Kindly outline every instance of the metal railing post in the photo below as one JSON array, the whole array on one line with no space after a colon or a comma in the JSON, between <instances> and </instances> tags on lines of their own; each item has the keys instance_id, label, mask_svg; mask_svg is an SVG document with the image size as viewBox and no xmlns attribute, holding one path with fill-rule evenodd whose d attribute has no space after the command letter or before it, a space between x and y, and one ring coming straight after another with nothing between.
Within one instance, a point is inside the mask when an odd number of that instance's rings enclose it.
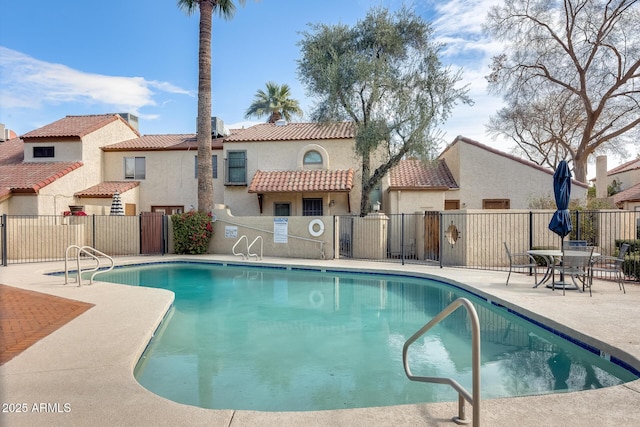
<instances>
[{"instance_id":1,"label":"metal railing post","mask_svg":"<svg viewBox=\"0 0 640 427\"><path fill-rule=\"evenodd\" d=\"M403 212L401 215L401 264L404 265L405 263L405 215Z\"/></svg>"},{"instance_id":2,"label":"metal railing post","mask_svg":"<svg viewBox=\"0 0 640 427\"><path fill-rule=\"evenodd\" d=\"M7 221L7 214L2 214L2 221L0 225L0 237L2 248L2 265L6 267L8 264L8 258L7 251L8 247L7 236L7 230L8 226Z\"/></svg>"},{"instance_id":3,"label":"metal railing post","mask_svg":"<svg viewBox=\"0 0 640 427\"><path fill-rule=\"evenodd\" d=\"M439 264L440 268L444 268L443 267L442 253L444 232L443 225L443 214L441 210L438 214L439 215L439 219L438 223L439 225L439 229L438 233L439 233L438 239L439 243L438 248L438 254Z\"/></svg>"}]
</instances>

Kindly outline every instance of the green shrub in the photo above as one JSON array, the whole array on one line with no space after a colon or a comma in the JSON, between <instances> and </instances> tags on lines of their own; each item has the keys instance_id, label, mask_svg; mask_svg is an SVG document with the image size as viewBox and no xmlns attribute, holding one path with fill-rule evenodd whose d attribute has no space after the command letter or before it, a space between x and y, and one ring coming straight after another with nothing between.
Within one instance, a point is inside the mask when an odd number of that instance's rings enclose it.
<instances>
[{"instance_id":1,"label":"green shrub","mask_svg":"<svg viewBox=\"0 0 640 427\"><path fill-rule=\"evenodd\" d=\"M173 225L174 239L174 249L177 254L202 254L207 253L210 241L213 234L212 214L200 212L190 211L191 212L171 215Z\"/></svg>"},{"instance_id":2,"label":"green shrub","mask_svg":"<svg viewBox=\"0 0 640 427\"><path fill-rule=\"evenodd\" d=\"M629 256L625 256L622 267L623 271L625 277L636 281L640 281L640 255L636 253Z\"/></svg>"}]
</instances>

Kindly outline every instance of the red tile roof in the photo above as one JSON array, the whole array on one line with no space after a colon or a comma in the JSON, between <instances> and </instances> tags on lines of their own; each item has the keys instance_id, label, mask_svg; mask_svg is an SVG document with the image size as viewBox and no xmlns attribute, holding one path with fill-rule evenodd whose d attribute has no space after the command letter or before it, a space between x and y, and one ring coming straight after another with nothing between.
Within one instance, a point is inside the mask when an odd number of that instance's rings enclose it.
<instances>
[{"instance_id":1,"label":"red tile roof","mask_svg":"<svg viewBox=\"0 0 640 427\"><path fill-rule=\"evenodd\" d=\"M611 175L632 170L639 169L640 167L640 159L635 159L630 161L629 161L622 164L608 171L607 174L608 176Z\"/></svg>"},{"instance_id":2,"label":"red tile roof","mask_svg":"<svg viewBox=\"0 0 640 427\"><path fill-rule=\"evenodd\" d=\"M140 186L140 181L107 181L75 193L74 196L80 198L112 198L114 193L117 191L122 194L131 189Z\"/></svg>"},{"instance_id":3,"label":"red tile roof","mask_svg":"<svg viewBox=\"0 0 640 427\"><path fill-rule=\"evenodd\" d=\"M22 162L24 158L24 145L23 141L19 138L14 138L0 143L0 167L4 165L8 165L17 164ZM0 176L4 176L1 173Z\"/></svg>"},{"instance_id":4,"label":"red tile roof","mask_svg":"<svg viewBox=\"0 0 640 427\"><path fill-rule=\"evenodd\" d=\"M83 165L82 162L36 162L32 163L23 163L11 165L4 165L0 166L0 197L5 196L9 193L37 193L42 188Z\"/></svg>"},{"instance_id":5,"label":"red tile roof","mask_svg":"<svg viewBox=\"0 0 640 427\"><path fill-rule=\"evenodd\" d=\"M81 138L95 131L108 124L119 120L130 126L123 118L116 114L104 114L100 115L67 116L59 120L27 133L21 137L28 142L32 139L49 138Z\"/></svg>"},{"instance_id":6,"label":"red tile roof","mask_svg":"<svg viewBox=\"0 0 640 427\"><path fill-rule=\"evenodd\" d=\"M329 139L351 139L355 137L355 125L351 122L341 122L339 123L290 123L283 125L278 125L270 123L260 124L241 130L234 130L231 135L225 137L225 143L232 142L288 141L324 140Z\"/></svg>"},{"instance_id":7,"label":"red tile roof","mask_svg":"<svg viewBox=\"0 0 640 427\"><path fill-rule=\"evenodd\" d=\"M320 191L327 192L349 192L353 186L353 169L346 170L300 170L278 171L257 171L252 180L247 191L250 193L296 192Z\"/></svg>"},{"instance_id":8,"label":"red tile roof","mask_svg":"<svg viewBox=\"0 0 640 427\"><path fill-rule=\"evenodd\" d=\"M408 160L401 160L390 172L390 190L443 190L459 188L448 167L445 161L441 159L430 162L426 162L421 160L412 159Z\"/></svg>"},{"instance_id":9,"label":"red tile roof","mask_svg":"<svg viewBox=\"0 0 640 427\"><path fill-rule=\"evenodd\" d=\"M624 202L635 202L640 201L640 184L637 184L631 187L613 195L613 202L620 208L622 208Z\"/></svg>"},{"instance_id":10,"label":"red tile roof","mask_svg":"<svg viewBox=\"0 0 640 427\"><path fill-rule=\"evenodd\" d=\"M102 147L102 151L158 151L181 150L197 150L197 142L195 134L163 134L159 135L143 135L141 137ZM212 149L222 149L223 138L217 138L212 140Z\"/></svg>"}]
</instances>

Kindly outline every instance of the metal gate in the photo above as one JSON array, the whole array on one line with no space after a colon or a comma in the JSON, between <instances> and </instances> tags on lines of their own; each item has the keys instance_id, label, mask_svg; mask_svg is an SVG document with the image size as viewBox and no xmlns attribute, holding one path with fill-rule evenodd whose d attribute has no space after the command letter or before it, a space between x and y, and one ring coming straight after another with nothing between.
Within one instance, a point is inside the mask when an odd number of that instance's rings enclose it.
<instances>
[{"instance_id":1,"label":"metal gate","mask_svg":"<svg viewBox=\"0 0 640 427\"><path fill-rule=\"evenodd\" d=\"M352 258L353 256L353 226L354 216L338 216L338 222L339 250L339 257Z\"/></svg>"},{"instance_id":2,"label":"metal gate","mask_svg":"<svg viewBox=\"0 0 640 427\"><path fill-rule=\"evenodd\" d=\"M164 214L161 212L142 212L140 216L141 225L140 226L140 246L141 254L161 254L165 253L164 246Z\"/></svg>"},{"instance_id":3,"label":"metal gate","mask_svg":"<svg viewBox=\"0 0 640 427\"><path fill-rule=\"evenodd\" d=\"M440 213L437 211L426 211L424 214L424 258L427 260L439 261L440 257Z\"/></svg>"}]
</instances>

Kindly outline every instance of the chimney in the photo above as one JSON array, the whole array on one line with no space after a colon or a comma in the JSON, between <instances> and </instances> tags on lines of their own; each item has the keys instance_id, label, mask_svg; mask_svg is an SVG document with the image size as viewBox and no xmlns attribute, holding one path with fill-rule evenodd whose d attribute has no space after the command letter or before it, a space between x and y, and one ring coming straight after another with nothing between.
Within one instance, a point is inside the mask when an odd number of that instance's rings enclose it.
<instances>
[{"instance_id":1,"label":"chimney","mask_svg":"<svg viewBox=\"0 0 640 427\"><path fill-rule=\"evenodd\" d=\"M280 119L275 122L275 126L285 126L286 124L286 120L284 119Z\"/></svg>"},{"instance_id":2,"label":"chimney","mask_svg":"<svg viewBox=\"0 0 640 427\"><path fill-rule=\"evenodd\" d=\"M596 198L605 198L608 196L607 191L608 184L607 175L607 155L596 156Z\"/></svg>"}]
</instances>

